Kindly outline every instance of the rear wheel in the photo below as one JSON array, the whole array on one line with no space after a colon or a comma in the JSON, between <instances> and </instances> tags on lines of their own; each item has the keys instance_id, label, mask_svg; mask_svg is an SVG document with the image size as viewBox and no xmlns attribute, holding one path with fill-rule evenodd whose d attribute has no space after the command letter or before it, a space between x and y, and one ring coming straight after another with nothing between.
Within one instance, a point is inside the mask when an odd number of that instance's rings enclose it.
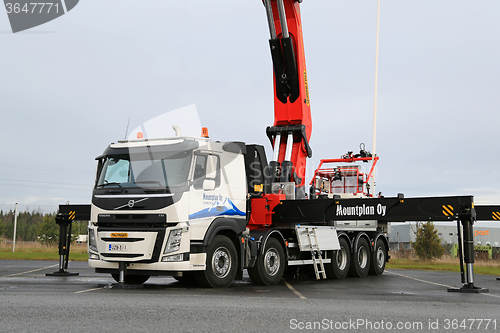
<instances>
[{"instance_id":1,"label":"rear wheel","mask_svg":"<svg viewBox=\"0 0 500 333\"><path fill-rule=\"evenodd\" d=\"M350 265L350 249L349 242L343 237L339 239L340 249L336 251L327 251L331 258L331 263L325 264L325 268L326 274L328 278L342 279L346 277L349 271Z\"/></svg>"},{"instance_id":2,"label":"rear wheel","mask_svg":"<svg viewBox=\"0 0 500 333\"><path fill-rule=\"evenodd\" d=\"M223 235L217 235L207 248L206 268L205 271L196 272L195 275L196 282L203 287L224 288L230 285L233 281L236 275L238 265L237 252L233 242L227 237Z\"/></svg>"},{"instance_id":3,"label":"rear wheel","mask_svg":"<svg viewBox=\"0 0 500 333\"><path fill-rule=\"evenodd\" d=\"M257 260L253 268L248 268L249 276L254 283L260 285L273 285L279 283L283 275L285 268L285 257L284 250L280 242L274 238L269 238L265 246L264 252L258 256Z\"/></svg>"},{"instance_id":4,"label":"rear wheel","mask_svg":"<svg viewBox=\"0 0 500 333\"><path fill-rule=\"evenodd\" d=\"M351 259L351 266L349 270L349 275L353 277L365 277L368 273L370 266L370 251L368 242L365 237L361 237L358 241L355 250Z\"/></svg>"},{"instance_id":5,"label":"rear wheel","mask_svg":"<svg viewBox=\"0 0 500 333\"><path fill-rule=\"evenodd\" d=\"M127 284L142 284L146 282L150 277L149 275L137 275L127 274L126 276L125 274L124 283ZM118 282L120 281L119 276L119 274L111 274L115 281Z\"/></svg>"},{"instance_id":6,"label":"rear wheel","mask_svg":"<svg viewBox=\"0 0 500 333\"><path fill-rule=\"evenodd\" d=\"M384 272L385 268L387 253L386 246L383 240L379 238L377 241L375 250L372 252L371 257L371 262L369 272L370 275L380 275Z\"/></svg>"}]
</instances>

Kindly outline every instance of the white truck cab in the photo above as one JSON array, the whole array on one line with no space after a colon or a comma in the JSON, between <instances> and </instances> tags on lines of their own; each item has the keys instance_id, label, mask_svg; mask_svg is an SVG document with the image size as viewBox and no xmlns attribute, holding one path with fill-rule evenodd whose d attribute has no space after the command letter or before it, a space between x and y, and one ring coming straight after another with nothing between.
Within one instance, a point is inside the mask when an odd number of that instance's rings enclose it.
<instances>
[{"instance_id":1,"label":"white truck cab","mask_svg":"<svg viewBox=\"0 0 500 333\"><path fill-rule=\"evenodd\" d=\"M96 181L92 199L91 218L89 226L89 265L99 272L109 272L119 280L119 263L126 263L128 281L138 281L149 278L149 275L181 275L183 271L205 270L206 254L202 248L208 232L219 225L229 225L235 232L242 233L246 227L246 203L247 189L244 159L241 149L244 145L240 143L227 143L213 142L203 138L176 137L164 139L120 141L109 146L101 156L97 157L98 163Z\"/></svg>"}]
</instances>

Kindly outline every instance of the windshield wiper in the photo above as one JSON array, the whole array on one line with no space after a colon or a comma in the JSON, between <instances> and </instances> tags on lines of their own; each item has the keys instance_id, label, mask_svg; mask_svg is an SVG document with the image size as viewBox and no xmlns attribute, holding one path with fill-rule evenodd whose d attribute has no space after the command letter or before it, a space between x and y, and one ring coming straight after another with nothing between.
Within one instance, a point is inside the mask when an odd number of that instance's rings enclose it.
<instances>
[{"instance_id":1,"label":"windshield wiper","mask_svg":"<svg viewBox=\"0 0 500 333\"><path fill-rule=\"evenodd\" d=\"M168 186L163 187L163 186L161 183L161 182L153 180L150 180L146 181L137 181L134 183L139 184L156 184L162 188L146 188L145 187L144 192L149 193L158 193L165 192L170 193L170 190Z\"/></svg>"},{"instance_id":2,"label":"windshield wiper","mask_svg":"<svg viewBox=\"0 0 500 333\"><path fill-rule=\"evenodd\" d=\"M135 181L136 184L142 183L149 184L157 184L161 186L161 182L160 181L152 180L149 180L145 181Z\"/></svg>"},{"instance_id":3,"label":"windshield wiper","mask_svg":"<svg viewBox=\"0 0 500 333\"><path fill-rule=\"evenodd\" d=\"M170 190L167 188L151 189L149 189L147 188L142 190L146 193L162 193L167 192L165 193L170 193Z\"/></svg>"},{"instance_id":4,"label":"windshield wiper","mask_svg":"<svg viewBox=\"0 0 500 333\"><path fill-rule=\"evenodd\" d=\"M114 182L110 182L112 183L105 181L105 183L104 184L100 184L96 186L99 187L105 187L109 185L116 185L120 188L120 192L125 191L127 191L119 184L121 183Z\"/></svg>"}]
</instances>

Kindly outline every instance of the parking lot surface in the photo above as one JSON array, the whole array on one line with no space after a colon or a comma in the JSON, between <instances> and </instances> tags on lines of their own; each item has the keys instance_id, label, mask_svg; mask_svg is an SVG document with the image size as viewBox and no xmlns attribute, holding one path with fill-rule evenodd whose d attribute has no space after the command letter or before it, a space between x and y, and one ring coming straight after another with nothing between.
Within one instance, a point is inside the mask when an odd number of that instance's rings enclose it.
<instances>
[{"instance_id":1,"label":"parking lot surface","mask_svg":"<svg viewBox=\"0 0 500 333\"><path fill-rule=\"evenodd\" d=\"M409 270L386 270L382 276L369 276L365 278L349 278L342 280L322 280L308 279L300 281L285 279L275 286L258 286L253 284L247 276L224 289L207 289L181 284L171 277L151 278L139 289L113 289L114 280L109 275L96 273L83 262L70 262L68 271L80 273L76 277L54 277L45 275L58 270L58 262L40 261L0 260L0 332L94 332L98 331L131 332L289 332L296 331L369 332L375 331L414 332L452 332L457 331L500 332L500 282L493 276L475 275L476 286L488 288L490 292L478 294L454 293L447 292L448 287L461 287L459 273Z\"/></svg>"}]
</instances>

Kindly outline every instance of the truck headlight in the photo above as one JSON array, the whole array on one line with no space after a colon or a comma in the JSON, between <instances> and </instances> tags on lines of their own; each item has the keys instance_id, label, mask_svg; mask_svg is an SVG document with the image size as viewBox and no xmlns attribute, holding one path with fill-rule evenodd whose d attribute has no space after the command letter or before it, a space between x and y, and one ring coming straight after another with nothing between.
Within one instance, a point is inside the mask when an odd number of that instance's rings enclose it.
<instances>
[{"instance_id":1,"label":"truck headlight","mask_svg":"<svg viewBox=\"0 0 500 333\"><path fill-rule=\"evenodd\" d=\"M182 229L176 229L170 231L168 239L163 254L166 254L172 252L177 251L180 249L180 245L182 236Z\"/></svg>"},{"instance_id":2,"label":"truck headlight","mask_svg":"<svg viewBox=\"0 0 500 333\"><path fill-rule=\"evenodd\" d=\"M164 256L162 259L162 262L180 262L184 261L184 254L180 253L182 254L177 254L168 256Z\"/></svg>"},{"instance_id":3,"label":"truck headlight","mask_svg":"<svg viewBox=\"0 0 500 333\"><path fill-rule=\"evenodd\" d=\"M98 252L97 245L96 237L95 236L94 230L93 228L89 228L88 230L89 236L89 249L94 251L97 252Z\"/></svg>"}]
</instances>

